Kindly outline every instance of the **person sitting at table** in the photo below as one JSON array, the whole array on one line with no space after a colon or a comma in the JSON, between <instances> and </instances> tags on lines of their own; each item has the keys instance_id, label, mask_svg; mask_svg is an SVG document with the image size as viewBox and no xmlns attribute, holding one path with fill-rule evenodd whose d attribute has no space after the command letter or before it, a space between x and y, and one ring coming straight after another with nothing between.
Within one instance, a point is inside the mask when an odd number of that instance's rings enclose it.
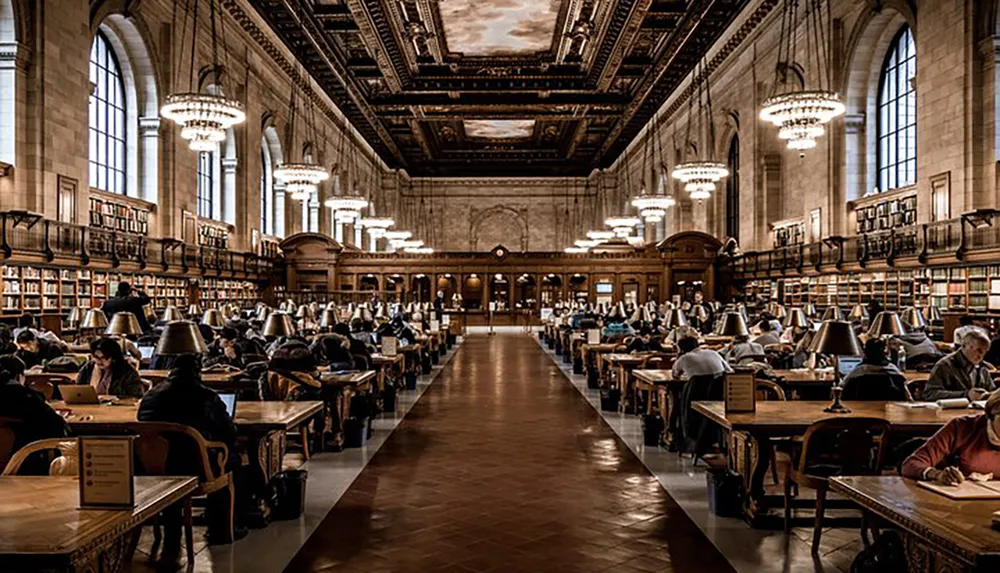
<instances>
[{"instance_id":1,"label":"person sitting at table","mask_svg":"<svg viewBox=\"0 0 1000 573\"><path fill-rule=\"evenodd\" d=\"M241 369L245 367L242 351L238 345L239 333L235 328L228 326L221 329L219 336L209 348L208 354L204 362L205 368L217 365L226 365Z\"/></svg>"},{"instance_id":2,"label":"person sitting at table","mask_svg":"<svg viewBox=\"0 0 1000 573\"><path fill-rule=\"evenodd\" d=\"M963 337L961 348L942 358L932 369L924 393L924 399L931 401L955 398L967 398L972 401L984 399L985 395L996 389L991 376L983 360L990 344L989 338L980 330L971 330Z\"/></svg>"},{"instance_id":3,"label":"person sitting at table","mask_svg":"<svg viewBox=\"0 0 1000 573\"><path fill-rule=\"evenodd\" d=\"M953 332L953 343L956 349L960 348L965 335L974 331L979 331L989 337L989 333L979 322L975 316L971 315L964 315L959 318L959 326Z\"/></svg>"},{"instance_id":4,"label":"person sitting at table","mask_svg":"<svg viewBox=\"0 0 1000 573\"><path fill-rule=\"evenodd\" d=\"M225 404L217 393L203 383L201 375L201 356L188 354L176 356L167 378L147 393L140 402L136 417L139 422L165 422L186 425L198 431L205 440L224 443L229 452L227 467L222 469L232 472L236 497L236 518L238 522L245 513L244 508L249 507L249 493L243 482L241 457L235 448L237 433L236 426L227 412ZM180 547L180 512L164 512L164 555L178 555ZM210 503L207 536L211 544L228 536L222 527L226 520L221 517L221 512L229 510L227 503L225 507ZM234 532L236 540L246 535L246 527L237 526Z\"/></svg>"},{"instance_id":5,"label":"person sitting at table","mask_svg":"<svg viewBox=\"0 0 1000 573\"><path fill-rule=\"evenodd\" d=\"M672 368L672 374L675 379L689 379L693 377L706 375L717 376L727 372L733 372L733 370L723 357L716 351L709 348L699 347L699 342L697 338L689 336L681 339L678 343L678 347L680 355L675 361Z\"/></svg>"},{"instance_id":6,"label":"person sitting at table","mask_svg":"<svg viewBox=\"0 0 1000 573\"><path fill-rule=\"evenodd\" d=\"M0 324L0 355L13 354L17 351L18 348L14 342L14 337L9 327L4 324Z\"/></svg>"},{"instance_id":7,"label":"person sitting at table","mask_svg":"<svg viewBox=\"0 0 1000 573\"><path fill-rule=\"evenodd\" d=\"M334 333L346 337L350 345L349 349L350 353L355 360L359 359L366 364L370 364L373 351L373 347L351 336L350 330L347 324L343 323L339 323L334 326Z\"/></svg>"},{"instance_id":8,"label":"person sitting at table","mask_svg":"<svg viewBox=\"0 0 1000 573\"><path fill-rule=\"evenodd\" d=\"M46 340L40 339L30 330L25 330L20 333L16 339L16 344L18 349L15 353L24 363L28 369L32 368L50 360L63 356L64 352L60 346Z\"/></svg>"},{"instance_id":9,"label":"person sitting at table","mask_svg":"<svg viewBox=\"0 0 1000 573\"><path fill-rule=\"evenodd\" d=\"M18 325L13 331L13 337L16 341L17 336L23 331L30 330L35 334L37 338L51 342L61 346L64 345L62 341L54 332L37 329L37 321L35 317L32 313L24 313L18 319Z\"/></svg>"},{"instance_id":10,"label":"person sitting at table","mask_svg":"<svg viewBox=\"0 0 1000 573\"><path fill-rule=\"evenodd\" d=\"M744 334L734 336L732 343L725 349L720 354L727 360L730 365L737 365L745 358L755 357L764 355L764 349L760 344L750 341L749 335Z\"/></svg>"},{"instance_id":11,"label":"person sitting at table","mask_svg":"<svg viewBox=\"0 0 1000 573\"><path fill-rule=\"evenodd\" d=\"M26 445L37 440L67 437L70 429L64 419L47 404L43 395L24 386L25 376L25 364L15 355L2 355L0 359L0 417L18 421L14 426L14 440L12 452L15 452ZM47 475L49 464L47 459L32 457L23 465L19 475Z\"/></svg>"},{"instance_id":12,"label":"person sitting at table","mask_svg":"<svg viewBox=\"0 0 1000 573\"><path fill-rule=\"evenodd\" d=\"M842 384L843 389L842 398L846 400L911 401L911 397L906 387L906 379L896 366L888 359L886 343L882 338L873 338L865 342L863 360L843 379Z\"/></svg>"},{"instance_id":13,"label":"person sitting at table","mask_svg":"<svg viewBox=\"0 0 1000 573\"><path fill-rule=\"evenodd\" d=\"M310 349L318 364L328 365L331 371L350 370L354 368L354 360L351 354L351 341L343 335L335 333L330 333L317 336Z\"/></svg>"},{"instance_id":14,"label":"person sitting at table","mask_svg":"<svg viewBox=\"0 0 1000 573\"><path fill-rule=\"evenodd\" d=\"M372 335L372 330L368 328L366 323L362 318L356 317L350 320L350 337L365 344L367 346L374 348L374 341Z\"/></svg>"},{"instance_id":15,"label":"person sitting at table","mask_svg":"<svg viewBox=\"0 0 1000 573\"><path fill-rule=\"evenodd\" d=\"M666 341L676 346L679 342L681 340L686 337L693 337L697 339L700 337L700 333L693 327L686 325L682 325L673 329L666 337Z\"/></svg>"},{"instance_id":16,"label":"person sitting at table","mask_svg":"<svg viewBox=\"0 0 1000 573\"><path fill-rule=\"evenodd\" d=\"M903 350L905 354L907 368L917 368L923 365L933 365L943 357L943 353L938 350L934 343L923 330L914 330L905 334L892 338L895 345ZM989 354L987 354L987 361L989 361Z\"/></svg>"},{"instance_id":17,"label":"person sitting at table","mask_svg":"<svg viewBox=\"0 0 1000 573\"><path fill-rule=\"evenodd\" d=\"M761 333L761 334L754 339L753 342L763 347L773 344L779 344L780 340L779 335L775 332L774 325L774 321L767 318L763 317L757 326Z\"/></svg>"},{"instance_id":18,"label":"person sitting at table","mask_svg":"<svg viewBox=\"0 0 1000 573\"><path fill-rule=\"evenodd\" d=\"M904 477L926 481L936 481L945 485L957 485L973 474L1000 476L1000 391L994 391L987 400L983 414L953 418L903 462L902 471Z\"/></svg>"},{"instance_id":19,"label":"person sitting at table","mask_svg":"<svg viewBox=\"0 0 1000 573\"><path fill-rule=\"evenodd\" d=\"M77 375L76 384L93 386L98 395L110 395L120 397L128 397L141 398L146 391L146 386L135 369L126 359L119 340L105 337L98 339L91 343L91 358L83 367Z\"/></svg>"}]
</instances>

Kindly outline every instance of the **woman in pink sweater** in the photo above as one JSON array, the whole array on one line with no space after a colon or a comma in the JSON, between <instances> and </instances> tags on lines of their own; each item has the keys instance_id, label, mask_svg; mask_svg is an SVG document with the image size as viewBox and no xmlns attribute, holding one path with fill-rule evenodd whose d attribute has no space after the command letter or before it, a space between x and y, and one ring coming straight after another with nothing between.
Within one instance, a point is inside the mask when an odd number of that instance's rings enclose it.
<instances>
[{"instance_id":1,"label":"woman in pink sweater","mask_svg":"<svg viewBox=\"0 0 1000 573\"><path fill-rule=\"evenodd\" d=\"M971 474L993 474L993 478L1000 479L1000 390L992 393L987 401L984 414L953 419L903 462L902 472L905 477L927 481L936 481L948 485L960 484Z\"/></svg>"}]
</instances>

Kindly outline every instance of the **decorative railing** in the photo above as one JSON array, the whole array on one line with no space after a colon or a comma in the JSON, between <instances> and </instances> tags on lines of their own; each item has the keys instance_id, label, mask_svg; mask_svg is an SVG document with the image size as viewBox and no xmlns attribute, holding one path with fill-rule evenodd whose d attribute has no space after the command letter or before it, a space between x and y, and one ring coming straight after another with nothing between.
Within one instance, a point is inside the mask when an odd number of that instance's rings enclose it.
<instances>
[{"instance_id":1,"label":"decorative railing","mask_svg":"<svg viewBox=\"0 0 1000 573\"><path fill-rule=\"evenodd\" d=\"M951 220L901 227L846 237L834 236L816 242L759 252L747 252L733 260L732 267L736 275L751 276L798 272L808 269L819 271L824 267L841 268L845 265L856 265L863 268L870 265L895 266L898 258L915 257L921 263L926 263L931 257L954 256L957 263L973 252L1000 248L1000 227L993 225L973 226L960 217Z\"/></svg>"},{"instance_id":2,"label":"decorative railing","mask_svg":"<svg viewBox=\"0 0 1000 573\"><path fill-rule=\"evenodd\" d=\"M175 239L156 239L140 235L46 220L35 214L17 211L0 212L0 262L16 255L41 256L50 263L56 259L78 259L82 267L101 262L115 268L127 264L157 272L178 271L186 274L197 273L206 276L266 276L272 273L276 259L253 254L187 244Z\"/></svg>"}]
</instances>

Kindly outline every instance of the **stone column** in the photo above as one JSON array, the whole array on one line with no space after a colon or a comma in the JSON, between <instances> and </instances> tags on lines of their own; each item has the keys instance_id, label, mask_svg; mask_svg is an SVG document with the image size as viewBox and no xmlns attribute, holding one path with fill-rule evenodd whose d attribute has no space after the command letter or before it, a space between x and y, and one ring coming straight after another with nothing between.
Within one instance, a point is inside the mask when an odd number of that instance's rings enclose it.
<instances>
[{"instance_id":1,"label":"stone column","mask_svg":"<svg viewBox=\"0 0 1000 573\"><path fill-rule=\"evenodd\" d=\"M236 158L223 158L221 161L222 177L222 199L215 208L216 212L212 216L217 220L222 220L231 223L235 223L236 204L236 180L238 161ZM226 190L235 190L232 197L227 195Z\"/></svg>"},{"instance_id":2,"label":"stone column","mask_svg":"<svg viewBox=\"0 0 1000 573\"><path fill-rule=\"evenodd\" d=\"M284 185L275 183L275 188L274 221L274 235L281 238L285 238L286 222L285 212L286 210L286 195Z\"/></svg>"}]
</instances>

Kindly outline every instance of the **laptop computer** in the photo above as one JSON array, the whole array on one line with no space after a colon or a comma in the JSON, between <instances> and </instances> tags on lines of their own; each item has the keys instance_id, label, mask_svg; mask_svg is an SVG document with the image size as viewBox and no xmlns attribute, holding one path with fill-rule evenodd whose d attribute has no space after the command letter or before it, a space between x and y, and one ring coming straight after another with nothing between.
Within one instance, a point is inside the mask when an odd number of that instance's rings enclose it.
<instances>
[{"instance_id":1,"label":"laptop computer","mask_svg":"<svg viewBox=\"0 0 1000 573\"><path fill-rule=\"evenodd\" d=\"M95 405L100 403L96 390L92 385L59 385L58 388L64 402L68 405Z\"/></svg>"},{"instance_id":2,"label":"laptop computer","mask_svg":"<svg viewBox=\"0 0 1000 573\"><path fill-rule=\"evenodd\" d=\"M237 395L234 393L219 393L218 395L222 400L226 407L226 410L231 419L233 419L235 415L236 406L237 400Z\"/></svg>"},{"instance_id":3,"label":"laptop computer","mask_svg":"<svg viewBox=\"0 0 1000 573\"><path fill-rule=\"evenodd\" d=\"M861 357L853 357L843 356L839 358L839 371L841 378L843 378L850 374L861 362Z\"/></svg>"},{"instance_id":4,"label":"laptop computer","mask_svg":"<svg viewBox=\"0 0 1000 573\"><path fill-rule=\"evenodd\" d=\"M150 360L155 350L155 346L137 346L143 360Z\"/></svg>"}]
</instances>

